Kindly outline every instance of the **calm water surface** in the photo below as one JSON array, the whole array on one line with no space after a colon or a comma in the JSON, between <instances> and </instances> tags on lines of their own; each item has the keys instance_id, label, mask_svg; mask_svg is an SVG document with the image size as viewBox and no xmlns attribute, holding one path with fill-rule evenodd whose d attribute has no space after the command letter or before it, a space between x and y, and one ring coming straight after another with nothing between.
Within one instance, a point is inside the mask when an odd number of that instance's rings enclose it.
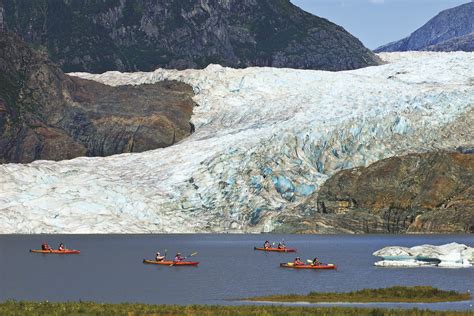
<instances>
[{"instance_id":1,"label":"calm water surface","mask_svg":"<svg viewBox=\"0 0 474 316\"><path fill-rule=\"evenodd\" d=\"M430 285L443 289L474 292L474 269L406 268L383 268L372 266L377 259L371 255L374 251L386 246L397 245L409 247L426 243L438 245L455 241L474 246L474 236L470 235L315 235L191 235L6 235L0 236L0 302L8 299L23 300L76 301L80 300L102 302L137 302L159 304L246 304L231 301L231 299L265 295L294 293L305 294L311 291L344 291L400 285ZM305 260L318 256L322 262L335 263L338 267L337 271L292 270L279 268L279 263L291 261L295 254L264 253L252 250L254 246L262 244L265 239L277 242L283 238L287 245L298 249L298 256ZM177 251L186 254L200 252L193 258L200 262L199 267L175 267L146 265L142 263L142 258L153 258L155 250L166 250L170 258ZM81 255L55 256L29 253L29 249L38 249L43 241L47 241L55 248L59 242L65 243L68 248L81 250ZM469 302L416 305L437 309L473 309L474 300ZM410 307L414 305L401 304L395 306Z\"/></svg>"}]
</instances>

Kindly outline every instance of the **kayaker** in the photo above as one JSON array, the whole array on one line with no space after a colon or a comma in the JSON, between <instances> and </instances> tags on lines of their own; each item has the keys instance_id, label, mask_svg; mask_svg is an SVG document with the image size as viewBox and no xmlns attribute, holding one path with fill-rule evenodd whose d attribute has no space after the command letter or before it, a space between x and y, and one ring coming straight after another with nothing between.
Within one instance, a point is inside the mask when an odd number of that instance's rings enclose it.
<instances>
[{"instance_id":1,"label":"kayaker","mask_svg":"<svg viewBox=\"0 0 474 316\"><path fill-rule=\"evenodd\" d=\"M165 260L165 256L161 256L160 252L157 252L156 255L155 260L159 262L159 261L163 261Z\"/></svg>"},{"instance_id":2,"label":"kayaker","mask_svg":"<svg viewBox=\"0 0 474 316\"><path fill-rule=\"evenodd\" d=\"M317 266L321 265L321 263L317 257L315 258L314 259L312 263L313 266Z\"/></svg>"},{"instance_id":3,"label":"kayaker","mask_svg":"<svg viewBox=\"0 0 474 316\"><path fill-rule=\"evenodd\" d=\"M269 249L271 246L270 242L267 240L266 242L265 240L264 247L265 249Z\"/></svg>"},{"instance_id":4,"label":"kayaker","mask_svg":"<svg viewBox=\"0 0 474 316\"><path fill-rule=\"evenodd\" d=\"M183 258L179 252L178 252L175 257L174 261L176 262L180 262L186 259L184 256Z\"/></svg>"},{"instance_id":5,"label":"kayaker","mask_svg":"<svg viewBox=\"0 0 474 316\"><path fill-rule=\"evenodd\" d=\"M52 248L48 245L49 244L45 242L41 245L41 249L44 250L52 250Z\"/></svg>"},{"instance_id":6,"label":"kayaker","mask_svg":"<svg viewBox=\"0 0 474 316\"><path fill-rule=\"evenodd\" d=\"M279 242L278 245L278 249L285 249L286 247L283 242Z\"/></svg>"},{"instance_id":7,"label":"kayaker","mask_svg":"<svg viewBox=\"0 0 474 316\"><path fill-rule=\"evenodd\" d=\"M296 257L293 263L293 265L304 265L304 263L302 262L300 257Z\"/></svg>"},{"instance_id":8,"label":"kayaker","mask_svg":"<svg viewBox=\"0 0 474 316\"><path fill-rule=\"evenodd\" d=\"M64 251L65 249L65 247L63 243L60 243L59 247L58 248L59 251Z\"/></svg>"}]
</instances>

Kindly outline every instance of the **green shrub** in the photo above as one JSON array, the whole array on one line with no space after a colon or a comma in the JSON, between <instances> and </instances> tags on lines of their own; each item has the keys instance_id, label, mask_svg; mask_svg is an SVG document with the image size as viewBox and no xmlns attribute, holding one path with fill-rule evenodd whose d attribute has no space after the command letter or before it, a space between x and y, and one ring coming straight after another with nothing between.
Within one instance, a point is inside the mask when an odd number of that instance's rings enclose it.
<instances>
[{"instance_id":1,"label":"green shrub","mask_svg":"<svg viewBox=\"0 0 474 316\"><path fill-rule=\"evenodd\" d=\"M454 291L446 291L437 289L430 286L419 286L411 287L393 286L395 287L376 289L365 289L343 293L327 293L311 292L307 295L297 295L293 294L251 298L248 300L259 301L271 301L294 302L298 301L317 302L406 302L421 303L461 301L471 299L470 293L461 293Z\"/></svg>"}]
</instances>

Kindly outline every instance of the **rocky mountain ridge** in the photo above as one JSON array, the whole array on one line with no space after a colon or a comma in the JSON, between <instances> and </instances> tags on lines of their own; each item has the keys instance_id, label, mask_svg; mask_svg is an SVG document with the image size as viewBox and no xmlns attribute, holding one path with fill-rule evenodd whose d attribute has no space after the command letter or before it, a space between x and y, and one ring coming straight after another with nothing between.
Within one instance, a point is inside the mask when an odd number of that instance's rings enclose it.
<instances>
[{"instance_id":1,"label":"rocky mountain ridge","mask_svg":"<svg viewBox=\"0 0 474 316\"><path fill-rule=\"evenodd\" d=\"M431 51L443 51L447 52L452 51L459 51L474 52L474 32L469 34L451 39L438 44L426 47L426 50Z\"/></svg>"},{"instance_id":2,"label":"rocky mountain ridge","mask_svg":"<svg viewBox=\"0 0 474 316\"><path fill-rule=\"evenodd\" d=\"M0 31L4 31L4 10L2 1L0 1Z\"/></svg>"},{"instance_id":3,"label":"rocky mountain ridge","mask_svg":"<svg viewBox=\"0 0 474 316\"><path fill-rule=\"evenodd\" d=\"M470 2L441 12L409 36L403 39L380 47L375 50L377 52L414 51L432 50L435 51L471 51L474 44L472 34L474 31L474 2Z\"/></svg>"},{"instance_id":4,"label":"rocky mountain ridge","mask_svg":"<svg viewBox=\"0 0 474 316\"><path fill-rule=\"evenodd\" d=\"M106 156L126 152L138 152L168 146L191 134L192 127L189 123L194 104L192 88L184 84L175 82L162 82L138 87L130 86L115 88L91 81L65 75L61 70L42 55L32 50L15 35L0 31L0 163L11 162L25 163L40 159L55 160L69 159L80 156Z\"/></svg>"},{"instance_id":5,"label":"rocky mountain ridge","mask_svg":"<svg viewBox=\"0 0 474 316\"><path fill-rule=\"evenodd\" d=\"M49 58L67 72L80 71L99 73L109 70L130 71L151 71L157 68L204 68L212 63L239 68L251 66L266 66L311 69L338 70L354 69L379 64L379 59L358 40L342 28L324 19L312 15L295 6L288 0L94 0L90 1L48 0L22 1L12 0L3 2L5 24L8 30L17 34L33 47L48 54Z\"/></svg>"}]
</instances>

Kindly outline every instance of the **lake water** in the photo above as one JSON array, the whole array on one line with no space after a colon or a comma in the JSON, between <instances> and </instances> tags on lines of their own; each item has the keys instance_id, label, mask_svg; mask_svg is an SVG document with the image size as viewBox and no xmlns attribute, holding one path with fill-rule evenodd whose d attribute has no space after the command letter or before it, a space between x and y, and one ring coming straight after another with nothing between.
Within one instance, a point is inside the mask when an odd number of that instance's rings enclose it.
<instances>
[{"instance_id":1,"label":"lake water","mask_svg":"<svg viewBox=\"0 0 474 316\"><path fill-rule=\"evenodd\" d=\"M430 285L443 289L474 292L474 269L408 268L380 268L372 265L378 259L371 255L374 251L389 245L412 246L428 243L438 245L455 241L473 246L474 235L263 235L242 235L191 234L183 235L0 235L0 301L8 300L90 301L115 303L124 302L136 302L158 304L246 304L232 301L232 299L275 294L305 294L311 291L347 291L365 288L375 288L399 285ZM261 245L265 239L276 242L284 239L287 245L298 249L298 256L305 260L318 256L322 262L335 263L339 268L335 271L294 270L279 268L279 263L291 261L296 255L254 251L252 247ZM141 262L143 258L153 258L156 250L166 250L171 258L177 250L184 254L199 252L193 259L200 262L199 267L177 267L146 265ZM29 249L38 249L44 240L54 247L62 241L68 248L81 250L81 254L61 256L29 253ZM474 301L458 303L424 304L415 306L439 309L473 309ZM412 307L411 303L387 306Z\"/></svg>"}]
</instances>

